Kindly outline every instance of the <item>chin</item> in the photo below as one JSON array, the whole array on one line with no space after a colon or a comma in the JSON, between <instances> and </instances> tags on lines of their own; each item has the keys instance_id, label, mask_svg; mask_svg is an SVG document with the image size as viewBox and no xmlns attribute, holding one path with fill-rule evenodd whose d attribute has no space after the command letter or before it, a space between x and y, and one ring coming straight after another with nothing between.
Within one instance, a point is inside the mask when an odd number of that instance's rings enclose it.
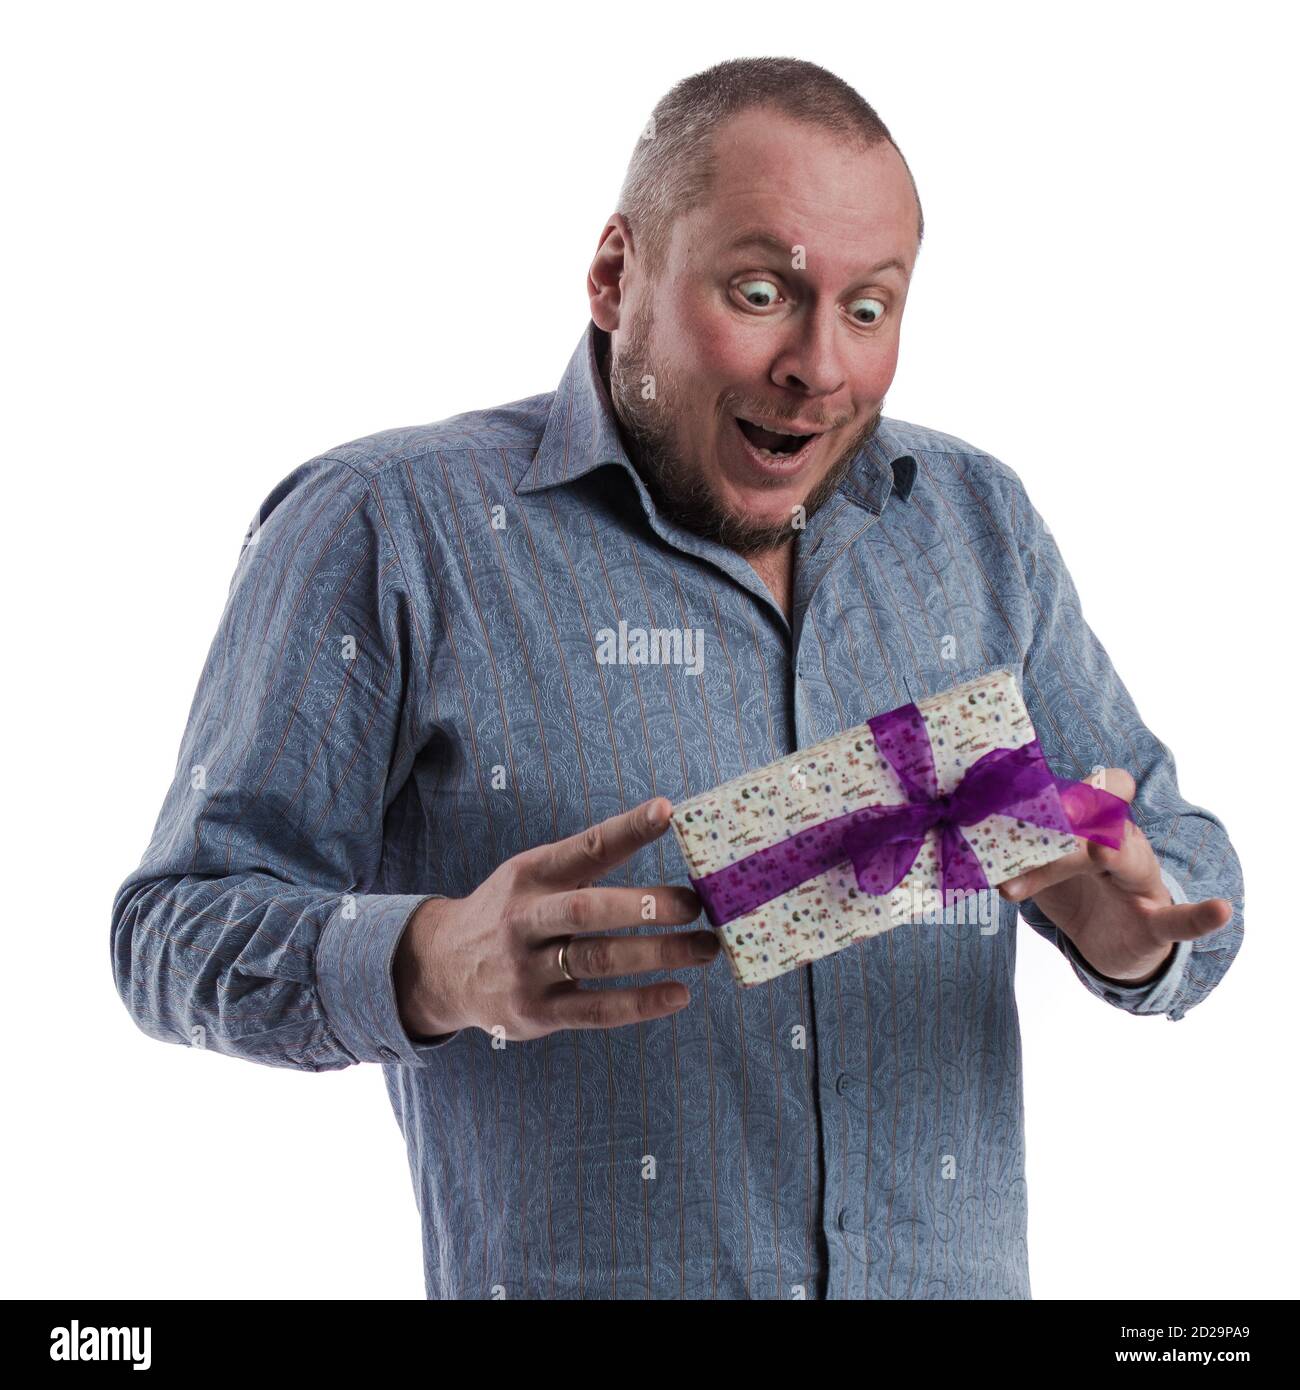
<instances>
[{"instance_id":1,"label":"chin","mask_svg":"<svg viewBox=\"0 0 1300 1390\"><path fill-rule=\"evenodd\" d=\"M801 498L795 495L788 505L770 506L747 506L732 504L728 509L733 516L747 526L761 528L784 527L790 526L794 508L800 504Z\"/></svg>"},{"instance_id":2,"label":"chin","mask_svg":"<svg viewBox=\"0 0 1300 1390\"><path fill-rule=\"evenodd\" d=\"M725 490L727 504L735 511L744 515L747 520L762 524L784 519L789 520L793 509L815 491L819 479L800 478L796 480L774 479L765 486L729 487Z\"/></svg>"}]
</instances>

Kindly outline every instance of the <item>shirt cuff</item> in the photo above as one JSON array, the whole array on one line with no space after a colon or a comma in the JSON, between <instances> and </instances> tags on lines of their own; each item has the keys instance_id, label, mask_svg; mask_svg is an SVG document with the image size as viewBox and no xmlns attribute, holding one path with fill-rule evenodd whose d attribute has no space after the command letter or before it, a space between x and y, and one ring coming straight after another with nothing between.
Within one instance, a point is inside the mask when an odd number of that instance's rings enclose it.
<instances>
[{"instance_id":1,"label":"shirt cuff","mask_svg":"<svg viewBox=\"0 0 1300 1390\"><path fill-rule=\"evenodd\" d=\"M417 1041L407 1034L400 1019L392 970L396 948L415 910L434 895L345 895L329 918L317 944L316 957L317 986L326 1017L341 1043L358 1061L426 1065L436 1051L457 1036L459 1031Z\"/></svg>"},{"instance_id":2,"label":"shirt cuff","mask_svg":"<svg viewBox=\"0 0 1300 1390\"><path fill-rule=\"evenodd\" d=\"M1179 941L1161 971L1151 980L1137 984L1126 984L1098 974L1084 959L1071 940L1062 932L1057 933L1064 952L1092 989L1110 1002L1136 1013L1162 1013L1167 1011L1183 978L1185 967L1194 945L1192 940ZM1176 905L1190 901L1177 879L1160 864L1161 876Z\"/></svg>"}]
</instances>

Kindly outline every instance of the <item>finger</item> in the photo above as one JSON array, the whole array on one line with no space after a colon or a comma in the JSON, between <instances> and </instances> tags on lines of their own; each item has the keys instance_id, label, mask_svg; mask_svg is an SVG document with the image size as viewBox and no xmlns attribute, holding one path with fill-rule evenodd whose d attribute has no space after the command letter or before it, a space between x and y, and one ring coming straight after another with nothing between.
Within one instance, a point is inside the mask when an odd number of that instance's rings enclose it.
<instances>
[{"instance_id":1,"label":"finger","mask_svg":"<svg viewBox=\"0 0 1300 1390\"><path fill-rule=\"evenodd\" d=\"M647 924L688 925L701 914L701 904L693 890L677 886L662 885L651 888L619 887L582 887L544 894L535 900L524 919L530 936L552 936L617 930Z\"/></svg>"},{"instance_id":2,"label":"finger","mask_svg":"<svg viewBox=\"0 0 1300 1390\"><path fill-rule=\"evenodd\" d=\"M1195 940L1209 935L1225 926L1232 920L1233 910L1231 903L1224 899L1215 898L1195 903L1180 904L1155 910L1150 917L1151 929L1160 940L1169 941Z\"/></svg>"},{"instance_id":3,"label":"finger","mask_svg":"<svg viewBox=\"0 0 1300 1390\"><path fill-rule=\"evenodd\" d=\"M1106 767L1100 776L1094 775L1085 780L1091 784L1118 796L1127 802L1131 803L1136 793L1136 783L1131 773L1121 768Z\"/></svg>"},{"instance_id":4,"label":"finger","mask_svg":"<svg viewBox=\"0 0 1300 1390\"><path fill-rule=\"evenodd\" d=\"M537 1006L536 1014L540 1022L554 1029L597 1029L614 1028L665 1017L677 1012L690 1002L690 993L681 982L660 982L654 984L626 989L583 989L575 985L562 991L557 991Z\"/></svg>"},{"instance_id":5,"label":"finger","mask_svg":"<svg viewBox=\"0 0 1300 1390\"><path fill-rule=\"evenodd\" d=\"M714 960L720 948L720 940L711 930L615 938L598 936L571 938L566 950L565 963L570 974L578 979L606 979L658 970L671 970L706 965ZM563 979L555 954L542 947L537 954L544 958L548 979Z\"/></svg>"},{"instance_id":6,"label":"finger","mask_svg":"<svg viewBox=\"0 0 1300 1390\"><path fill-rule=\"evenodd\" d=\"M1088 851L1080 849L1046 865L1031 870L1026 873L998 885L1000 895L1013 902L1021 901L1080 874L1094 872Z\"/></svg>"},{"instance_id":7,"label":"finger","mask_svg":"<svg viewBox=\"0 0 1300 1390\"><path fill-rule=\"evenodd\" d=\"M598 823L572 836L528 852L527 861L539 878L546 882L573 885L586 883L604 875L660 836L668 826L672 806L666 797L657 797L619 815Z\"/></svg>"},{"instance_id":8,"label":"finger","mask_svg":"<svg viewBox=\"0 0 1300 1390\"><path fill-rule=\"evenodd\" d=\"M1114 886L1130 894L1154 896L1159 902L1167 902L1171 896L1162 876L1160 865L1153 847L1143 831L1129 818L1123 825L1122 846L1117 850L1095 842L1085 842L1093 872L1107 874Z\"/></svg>"},{"instance_id":9,"label":"finger","mask_svg":"<svg viewBox=\"0 0 1300 1390\"><path fill-rule=\"evenodd\" d=\"M1147 893L1160 897L1166 893L1155 854L1145 835L1130 818L1123 822L1121 847L1115 848L1078 836L1079 849L1061 858L999 885L1003 897L1016 903L1083 873L1109 875L1117 887L1134 894ZM1120 770L1131 790L1132 779Z\"/></svg>"},{"instance_id":10,"label":"finger","mask_svg":"<svg viewBox=\"0 0 1300 1390\"><path fill-rule=\"evenodd\" d=\"M1060 801L1070 820L1076 825L1085 824L1096 819L1096 799L1089 795L1089 789L1100 790L1130 806L1136 794L1136 783L1131 774L1121 768L1108 768L1099 770L1080 781L1063 785L1058 788ZM1131 809L1125 819L1132 822Z\"/></svg>"}]
</instances>

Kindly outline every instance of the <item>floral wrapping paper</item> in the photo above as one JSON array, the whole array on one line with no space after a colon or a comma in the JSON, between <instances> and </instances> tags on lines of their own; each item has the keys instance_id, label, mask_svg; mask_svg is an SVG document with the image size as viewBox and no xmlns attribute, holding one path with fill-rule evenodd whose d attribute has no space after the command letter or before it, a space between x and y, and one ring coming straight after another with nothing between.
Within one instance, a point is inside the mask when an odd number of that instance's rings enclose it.
<instances>
[{"instance_id":1,"label":"floral wrapping paper","mask_svg":"<svg viewBox=\"0 0 1300 1390\"><path fill-rule=\"evenodd\" d=\"M879 753L870 726L863 724L675 806L670 820L693 879L701 878L818 823L868 805L898 805L908 800L895 772ZM939 881L939 830L930 830L908 874L890 894L876 897L861 892L849 860L717 928L737 982L749 986L945 907ZM940 793L951 793L973 762L995 747L1019 748L1036 737L1013 670L1006 668L991 672L916 703L929 735ZM998 813L962 829L991 887L1076 850L1077 837Z\"/></svg>"}]
</instances>

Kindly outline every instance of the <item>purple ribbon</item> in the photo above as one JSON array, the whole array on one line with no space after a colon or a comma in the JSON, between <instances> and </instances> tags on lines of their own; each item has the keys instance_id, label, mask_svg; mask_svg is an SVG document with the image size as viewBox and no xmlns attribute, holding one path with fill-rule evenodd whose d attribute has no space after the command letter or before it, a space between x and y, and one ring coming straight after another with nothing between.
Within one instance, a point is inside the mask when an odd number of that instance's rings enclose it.
<instances>
[{"instance_id":1,"label":"purple ribbon","mask_svg":"<svg viewBox=\"0 0 1300 1390\"><path fill-rule=\"evenodd\" d=\"M692 882L714 927L736 919L845 861L852 863L859 889L872 897L889 893L906 876L932 827L940 830L940 868L943 897L990 887L975 853L960 830L998 814L1119 848L1130 806L1123 799L1087 783L1057 777L1050 769L1037 739L1016 749L1000 747L987 752L968 769L952 793L940 795L928 732L918 706L910 703L868 721L878 750L897 775L908 800L897 805L872 805L823 821Z\"/></svg>"}]
</instances>

